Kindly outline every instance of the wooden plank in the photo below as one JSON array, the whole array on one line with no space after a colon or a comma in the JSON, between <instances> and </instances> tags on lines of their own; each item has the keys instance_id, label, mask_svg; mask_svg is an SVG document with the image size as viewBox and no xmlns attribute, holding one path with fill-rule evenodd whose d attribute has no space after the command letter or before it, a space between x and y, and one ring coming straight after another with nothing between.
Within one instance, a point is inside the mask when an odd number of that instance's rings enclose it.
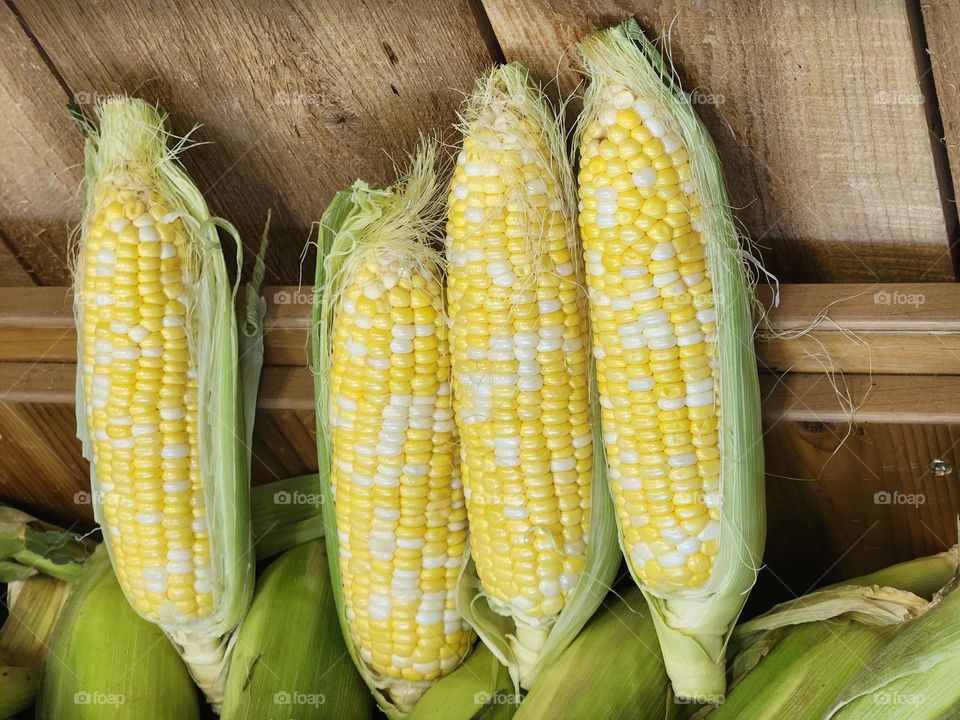
<instances>
[{"instance_id":1,"label":"wooden plank","mask_svg":"<svg viewBox=\"0 0 960 720\"><path fill-rule=\"evenodd\" d=\"M782 376L761 373L760 380L764 422L792 421L828 423L960 424L960 377L948 376L882 375L873 377L862 375L845 375L832 378L822 375L792 373Z\"/></svg>"},{"instance_id":2,"label":"wooden plank","mask_svg":"<svg viewBox=\"0 0 960 720\"><path fill-rule=\"evenodd\" d=\"M960 284L868 284L780 285L780 306L770 309L756 342L760 365L765 370L819 373L828 368L849 373L938 374L960 374L960 316L955 309L960 306ZM0 289L0 362L74 362L76 340L70 295L66 288ZM266 287L265 358L266 365L308 367L311 287ZM759 293L761 306L772 306L772 289L762 286Z\"/></svg>"},{"instance_id":3,"label":"wooden plank","mask_svg":"<svg viewBox=\"0 0 960 720\"><path fill-rule=\"evenodd\" d=\"M894 563L945 549L956 541L955 513L960 506L960 493L956 473L940 478L928 469L931 459L944 459L960 470L957 448L960 443L960 425L867 424L850 428L843 423L780 422L766 431L768 534L764 574L756 594L774 602L805 593L812 587L864 574Z\"/></svg>"},{"instance_id":4,"label":"wooden plank","mask_svg":"<svg viewBox=\"0 0 960 720\"><path fill-rule=\"evenodd\" d=\"M82 144L80 134L68 116L65 106L68 96L7 3L0 7L0 160L0 233L11 248L0 254L0 284L34 284L23 268L29 269L40 282L51 284L66 282L69 277L66 252L68 233L80 216L79 187L82 175Z\"/></svg>"},{"instance_id":5,"label":"wooden plank","mask_svg":"<svg viewBox=\"0 0 960 720\"><path fill-rule=\"evenodd\" d=\"M960 184L960 44L957 37L957 29L960 25L960 5L950 0L923 0L920 4L930 61L937 97L943 136L941 140L948 157L952 178L952 187L947 200L953 203L956 213L956 189Z\"/></svg>"},{"instance_id":6,"label":"wooden plank","mask_svg":"<svg viewBox=\"0 0 960 720\"><path fill-rule=\"evenodd\" d=\"M761 388L765 421L837 422L908 424L960 424L960 405L955 401L960 395L960 377L946 376L878 375L872 378L864 375L848 375L835 378L839 392L826 376L811 374L788 374L783 377L761 373ZM9 363L0 363L0 402L70 404L74 402L75 365L68 363ZM313 412L313 378L309 368L301 366L277 366L264 368L257 407L273 411Z\"/></svg>"},{"instance_id":7,"label":"wooden plank","mask_svg":"<svg viewBox=\"0 0 960 720\"><path fill-rule=\"evenodd\" d=\"M592 0L576 3L518 0L484 0L483 4L507 59L524 61L545 81L559 72L562 93L570 93L579 81L573 67L572 43L591 29L613 24L633 12L649 34L669 34L673 62L686 88L693 90L698 110L716 141L738 218L761 249L768 268L786 282L877 280L953 280L949 239L918 78L907 5L899 0L881 0L865 6L852 0L827 0L799 5L789 0L774 0L762 3Z\"/></svg>"},{"instance_id":8,"label":"wooden plank","mask_svg":"<svg viewBox=\"0 0 960 720\"><path fill-rule=\"evenodd\" d=\"M119 92L134 93L169 110L174 128L181 133L200 123L194 139L213 143L194 148L182 158L213 210L236 224L250 249L258 242L268 207L273 209L272 240L267 262L269 282L297 282L301 272L301 249L332 193L361 177L378 184L394 177L394 163L414 148L419 133L450 126L462 95L491 58L468 0L442 0L430 4L430 12L416 12L406 3L322 3L293 0L281 3L220 0L198 3L181 0L160 4L144 0L101 3L18 0L17 7L74 94L90 100ZM302 263L307 279L312 278L313 253ZM53 114L55 107L47 105L41 115Z\"/></svg>"}]
</instances>

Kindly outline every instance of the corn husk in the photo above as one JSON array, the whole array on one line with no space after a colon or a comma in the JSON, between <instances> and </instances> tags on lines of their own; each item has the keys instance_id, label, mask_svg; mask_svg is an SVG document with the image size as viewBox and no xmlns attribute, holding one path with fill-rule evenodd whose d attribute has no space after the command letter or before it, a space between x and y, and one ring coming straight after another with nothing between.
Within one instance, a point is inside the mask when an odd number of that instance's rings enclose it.
<instances>
[{"instance_id":1,"label":"corn husk","mask_svg":"<svg viewBox=\"0 0 960 720\"><path fill-rule=\"evenodd\" d=\"M839 694L901 631L927 612L930 603L912 591L924 592L932 586L945 583L956 570L957 554L954 550L895 565L876 572L816 591L777 606L768 612L737 627L731 639L730 691L725 703L711 713L709 707L702 710L694 717L735 718L824 717Z\"/></svg>"},{"instance_id":2,"label":"corn husk","mask_svg":"<svg viewBox=\"0 0 960 720\"><path fill-rule=\"evenodd\" d=\"M0 720L14 717L32 707L35 699L39 682L39 673L36 669L28 667L0 665Z\"/></svg>"},{"instance_id":3,"label":"corn husk","mask_svg":"<svg viewBox=\"0 0 960 720\"><path fill-rule=\"evenodd\" d=\"M629 717L634 720L668 720L676 715L677 707L673 701L651 613L639 589L634 586L626 589L622 597L613 592L600 609L553 665L544 670L537 684L525 699L516 716L517 720L551 720L558 717L587 718L594 720L616 720Z\"/></svg>"},{"instance_id":4,"label":"corn husk","mask_svg":"<svg viewBox=\"0 0 960 720\"><path fill-rule=\"evenodd\" d=\"M509 720L514 717L521 698L516 692L508 670L481 642L457 670L435 683L418 702L410 716L410 720Z\"/></svg>"},{"instance_id":5,"label":"corn husk","mask_svg":"<svg viewBox=\"0 0 960 720\"><path fill-rule=\"evenodd\" d=\"M714 144L683 93L668 64L632 18L618 26L590 35L578 45L590 80L579 125L582 129L594 115L609 87L626 86L658 107L658 114L680 136L689 154L694 186L700 199L707 259L713 284L718 326L717 375L719 382L721 474L722 513L718 554L710 580L700 588L661 595L634 576L650 603L667 670L677 695L701 701L721 699L725 690L725 649L730 633L755 582L762 558L766 529L759 393L755 355L752 342L751 291L745 266L746 253L739 244Z\"/></svg>"},{"instance_id":6,"label":"corn husk","mask_svg":"<svg viewBox=\"0 0 960 720\"><path fill-rule=\"evenodd\" d=\"M954 578L934 598L921 616L905 624L895 637L870 659L842 690L824 717L846 719L869 718L879 720L909 717L913 720L935 720L960 717L960 685L956 682L960 671L960 593L956 592L958 581Z\"/></svg>"},{"instance_id":7,"label":"corn husk","mask_svg":"<svg viewBox=\"0 0 960 720\"><path fill-rule=\"evenodd\" d=\"M550 622L533 625L515 616L484 591L473 561L468 562L460 582L458 609L497 658L508 667L516 683L527 689L535 687L540 674L557 660L596 611L613 582L620 560L616 542L616 530L612 500L606 483L606 467L602 452L595 378L591 367L591 393L594 411L594 463L592 484L589 539L584 570L561 613ZM576 191L563 128L543 93L519 63L493 68L480 79L461 112L460 125L465 135L474 127L484 128L484 110L492 105L506 107L541 130L551 155L562 210L570 224L568 242L573 258L581 253L576 222ZM535 237L529 253L541 252Z\"/></svg>"},{"instance_id":8,"label":"corn husk","mask_svg":"<svg viewBox=\"0 0 960 720\"><path fill-rule=\"evenodd\" d=\"M370 718L372 710L372 700L356 670L348 659L339 626L323 540L313 540L286 552L272 563L258 580L252 605L236 636L225 692L223 716L229 720L263 720L276 717L285 720L309 720L313 718L334 716L348 720Z\"/></svg>"},{"instance_id":9,"label":"corn husk","mask_svg":"<svg viewBox=\"0 0 960 720\"><path fill-rule=\"evenodd\" d=\"M332 351L331 332L341 286L358 257L369 257L371 253L387 253L412 265L422 261L442 267L440 255L430 246L440 222L435 165L435 146L427 141L418 153L408 174L392 186L376 189L359 180L349 189L336 194L319 222L319 243L314 290L312 322L313 368L315 383L319 477L322 485L322 504L330 570L341 628L351 658L383 712L392 720L407 717L415 701L425 690L420 683L400 682L379 675L361 660L346 620L339 559L339 540L330 477L331 459L328 386Z\"/></svg>"},{"instance_id":10,"label":"corn husk","mask_svg":"<svg viewBox=\"0 0 960 720\"><path fill-rule=\"evenodd\" d=\"M139 617L130 606L114 576L105 553L99 550L86 564L84 575L76 585L57 625L49 650L40 688L37 717L41 720L157 720L194 720L200 718L200 704L196 689L186 668L159 628Z\"/></svg>"},{"instance_id":11,"label":"corn husk","mask_svg":"<svg viewBox=\"0 0 960 720\"><path fill-rule=\"evenodd\" d=\"M27 578L38 573L68 581L74 581L80 577L84 562L94 548L94 542L78 537L73 533L41 521L12 507L0 505L0 560L0 581L8 583Z\"/></svg>"},{"instance_id":12,"label":"corn husk","mask_svg":"<svg viewBox=\"0 0 960 720\"><path fill-rule=\"evenodd\" d=\"M299 545L324 536L324 528L321 508L322 490L318 474L306 474L253 487L251 491L251 521L257 560L263 560L273 557Z\"/></svg>"},{"instance_id":13,"label":"corn husk","mask_svg":"<svg viewBox=\"0 0 960 720\"><path fill-rule=\"evenodd\" d=\"M238 233L228 222L211 216L203 197L176 158L188 141L176 139L167 128L167 118L155 108L138 99L121 97L108 100L98 108L100 130L81 120L86 135L85 178L86 206L74 266L82 269L89 226L94 210L93 194L99 180L118 169L160 193L173 211L180 214L188 235L190 260L199 269L191 320L199 327L196 346L191 349L198 361L200 408L200 442L215 594L213 614L202 618L184 617L171 608L158 623L176 645L214 708L220 701L226 668L229 633L238 625L251 601L254 573L249 514L249 454L252 413L262 357L261 335L251 326L258 318L249 316L240 334L234 308L238 286L230 283L217 229L223 229L237 242L238 278L242 255ZM94 517L103 525L103 493L99 486L84 397L82 368L78 367L77 390L77 424L85 458L90 460ZM82 327L85 302L78 287L74 306L78 327ZM83 357L83 333L78 333L78 357ZM241 334L244 338L244 356L238 355ZM110 533L103 540L112 555Z\"/></svg>"}]
</instances>

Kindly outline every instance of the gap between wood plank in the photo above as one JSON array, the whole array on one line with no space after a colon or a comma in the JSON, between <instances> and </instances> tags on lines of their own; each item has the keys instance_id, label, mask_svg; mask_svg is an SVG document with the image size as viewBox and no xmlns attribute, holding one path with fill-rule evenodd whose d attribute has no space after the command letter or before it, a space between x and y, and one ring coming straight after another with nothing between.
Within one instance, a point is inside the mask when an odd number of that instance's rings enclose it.
<instances>
[{"instance_id":1,"label":"gap between wood plank","mask_svg":"<svg viewBox=\"0 0 960 720\"><path fill-rule=\"evenodd\" d=\"M944 217L949 252L951 257L955 278L960 281L960 247L958 247L958 234L960 228L954 182L951 174L949 158L944 141L944 126L933 71L922 8L919 0L905 0L907 14L916 62L916 69L930 136L932 155ZM918 279L923 280L927 272Z\"/></svg>"}]
</instances>

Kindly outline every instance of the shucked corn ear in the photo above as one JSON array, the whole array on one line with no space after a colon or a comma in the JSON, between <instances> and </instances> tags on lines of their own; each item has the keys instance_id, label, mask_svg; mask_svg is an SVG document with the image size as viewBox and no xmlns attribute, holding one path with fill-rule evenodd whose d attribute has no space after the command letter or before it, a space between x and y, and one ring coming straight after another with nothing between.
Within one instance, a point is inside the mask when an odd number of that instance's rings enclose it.
<instances>
[{"instance_id":1,"label":"shucked corn ear","mask_svg":"<svg viewBox=\"0 0 960 720\"><path fill-rule=\"evenodd\" d=\"M72 592L54 633L42 679L37 716L40 720L102 720L107 717L116 720L200 719L200 705L196 689L175 650L154 625L141 619L129 606L104 554L97 552L86 564L84 575Z\"/></svg>"},{"instance_id":2,"label":"shucked corn ear","mask_svg":"<svg viewBox=\"0 0 960 720\"><path fill-rule=\"evenodd\" d=\"M78 329L77 431L91 465L93 507L121 587L137 613L160 626L181 651L197 681L216 707L222 692L227 634L235 628L249 605L254 581L249 519L249 424L243 419L254 403L241 397L237 323L234 312L236 286L230 285L216 227L237 234L226 222L212 218L201 195L177 161L163 117L155 108L133 98L107 100L99 109L100 129L86 126L86 205L75 265L75 311ZM244 360L246 377L257 378L261 356L256 335Z\"/></svg>"},{"instance_id":3,"label":"shucked corn ear","mask_svg":"<svg viewBox=\"0 0 960 720\"><path fill-rule=\"evenodd\" d=\"M575 216L575 191L562 130L547 102L521 65L496 67L478 81L461 114L463 144L450 186L446 244L455 412L461 440L461 462L470 523L472 563L462 585L460 610L522 686L531 688L538 674L574 637L602 600L618 564L608 493L597 467L602 456L595 452L588 328Z\"/></svg>"},{"instance_id":4,"label":"shucked corn ear","mask_svg":"<svg viewBox=\"0 0 960 720\"><path fill-rule=\"evenodd\" d=\"M336 717L345 720L368 720L372 712L372 699L353 665L345 657L345 648L337 617L323 540L312 540L288 551L272 563L257 581L253 603L236 636L224 698L223 717L232 720L260 720L281 716L286 720L308 720L319 717Z\"/></svg>"},{"instance_id":5,"label":"shucked corn ear","mask_svg":"<svg viewBox=\"0 0 960 720\"><path fill-rule=\"evenodd\" d=\"M578 130L580 215L606 455L622 548L631 572L651 604L666 665L676 693L686 698L719 698L724 692L724 646L754 581L761 559L765 532L762 453L758 383L752 340L751 296L714 146L658 52L632 20L584 39L579 45L590 81Z\"/></svg>"},{"instance_id":6,"label":"shucked corn ear","mask_svg":"<svg viewBox=\"0 0 960 720\"><path fill-rule=\"evenodd\" d=\"M326 480L324 510L332 579L348 649L379 704L391 718L405 716L434 681L455 669L468 653L474 636L456 609L456 585L466 552L467 527L451 403L450 362L439 255L430 246L442 206L436 198L435 149L427 142L406 177L386 189L374 189L361 181L336 196L322 218L314 304L314 342L320 476Z\"/></svg>"}]
</instances>

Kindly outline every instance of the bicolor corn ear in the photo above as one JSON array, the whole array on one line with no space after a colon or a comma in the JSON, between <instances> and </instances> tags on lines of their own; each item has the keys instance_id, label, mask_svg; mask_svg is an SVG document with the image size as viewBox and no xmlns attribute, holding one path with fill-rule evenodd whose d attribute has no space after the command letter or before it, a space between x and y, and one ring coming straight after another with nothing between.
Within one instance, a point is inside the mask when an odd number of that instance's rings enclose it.
<instances>
[{"instance_id":1,"label":"bicolor corn ear","mask_svg":"<svg viewBox=\"0 0 960 720\"><path fill-rule=\"evenodd\" d=\"M705 701L722 697L725 686L724 647L756 577L766 535L758 380L752 340L751 293L714 146L656 49L632 20L587 37L579 45L590 82L578 128L580 216L602 412L604 443L622 546L630 571L649 599L668 671L677 695Z\"/></svg>"},{"instance_id":2,"label":"bicolor corn ear","mask_svg":"<svg viewBox=\"0 0 960 720\"><path fill-rule=\"evenodd\" d=\"M341 625L350 655L380 706L391 717L405 717L433 682L453 671L470 651L475 636L454 607L459 573L467 553L467 529L451 394L449 341L442 281L442 258L434 247L442 213L435 170L435 144L425 142L407 175L390 187L375 190L361 182L336 197L321 222L321 250L318 260L314 314L314 363L316 382L319 457L325 496L324 511L331 570Z\"/></svg>"},{"instance_id":3,"label":"bicolor corn ear","mask_svg":"<svg viewBox=\"0 0 960 720\"><path fill-rule=\"evenodd\" d=\"M78 329L77 427L91 470L93 507L120 584L133 609L169 634L214 707L221 701L229 635L248 608L253 586L249 501L249 445L244 419L245 393L256 395L255 381L242 388L234 301L237 290L228 277L217 229L222 228L239 241L230 223L212 217L199 191L180 166L160 112L137 99L117 98L99 107L100 130L88 132L85 186L87 200L75 262L75 311ZM243 362L245 368L262 358L262 339L255 332ZM259 364L246 377L259 377Z\"/></svg>"},{"instance_id":4,"label":"bicolor corn ear","mask_svg":"<svg viewBox=\"0 0 960 720\"><path fill-rule=\"evenodd\" d=\"M461 114L462 146L451 182L447 230L448 298L453 356L454 402L460 437L473 561L465 568L458 607L492 652L507 665L518 684L533 688L541 671L570 643L596 609L609 588L619 562L609 494L605 486L596 433L588 321L577 230L575 189L561 125L542 93L519 64L496 67L479 80Z\"/></svg>"}]
</instances>

